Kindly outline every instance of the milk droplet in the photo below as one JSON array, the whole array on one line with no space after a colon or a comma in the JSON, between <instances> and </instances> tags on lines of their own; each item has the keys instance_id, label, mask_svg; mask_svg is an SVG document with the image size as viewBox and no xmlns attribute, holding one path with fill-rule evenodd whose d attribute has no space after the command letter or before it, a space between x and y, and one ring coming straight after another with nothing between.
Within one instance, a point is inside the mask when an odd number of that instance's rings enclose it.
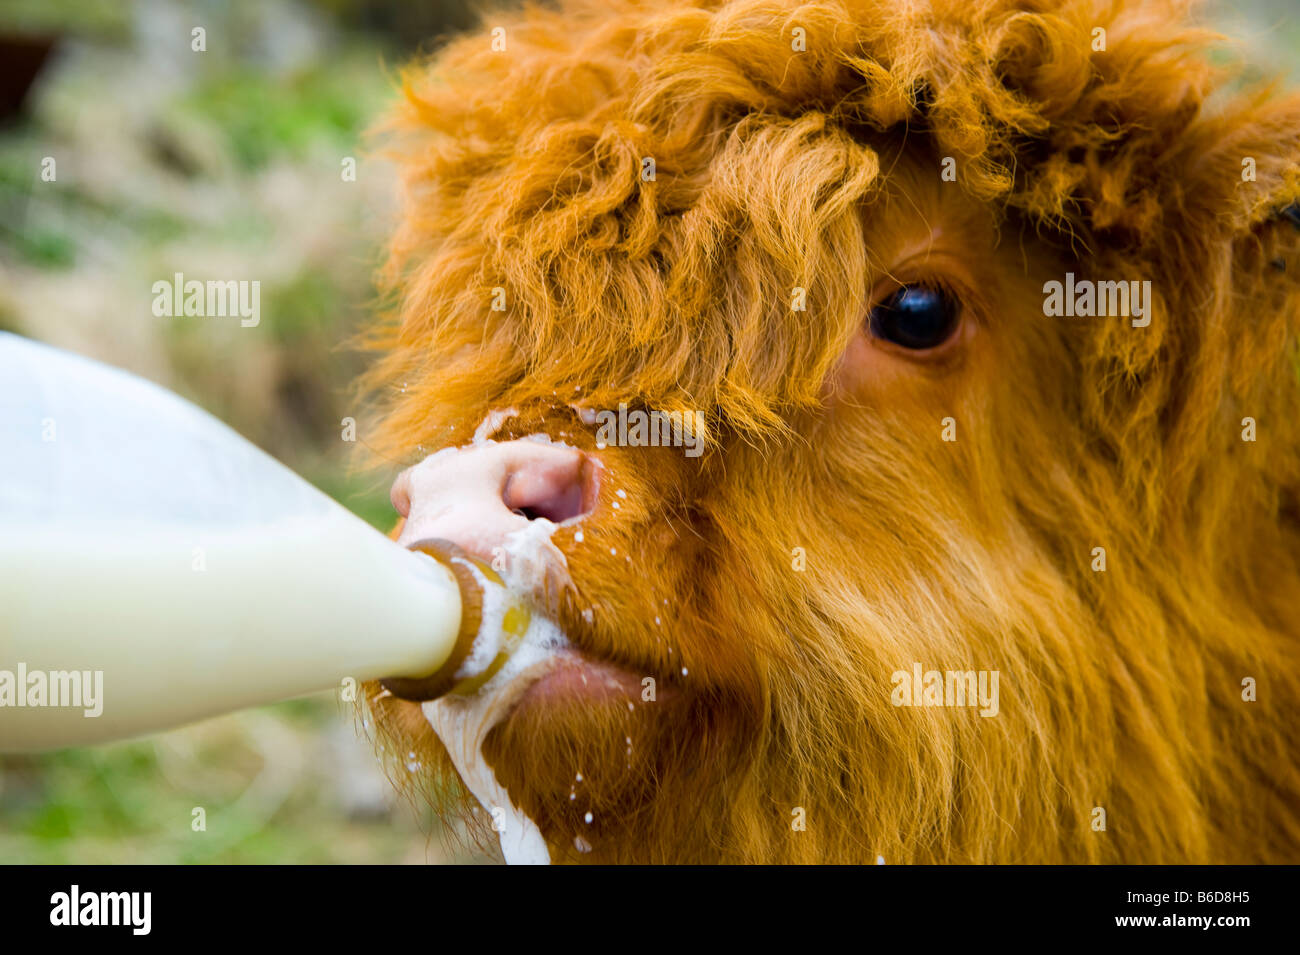
<instances>
[{"instance_id":1,"label":"milk droplet","mask_svg":"<svg viewBox=\"0 0 1300 955\"><path fill-rule=\"evenodd\" d=\"M619 489L615 492L618 497L626 499L626 493L623 489Z\"/></svg>"},{"instance_id":2,"label":"milk droplet","mask_svg":"<svg viewBox=\"0 0 1300 955\"><path fill-rule=\"evenodd\" d=\"M681 674L684 676L688 675L688 670L685 666L681 670Z\"/></svg>"},{"instance_id":3,"label":"milk droplet","mask_svg":"<svg viewBox=\"0 0 1300 955\"><path fill-rule=\"evenodd\" d=\"M581 773L577 773L575 777L576 781L580 782L584 779L583 778Z\"/></svg>"},{"instance_id":4,"label":"milk droplet","mask_svg":"<svg viewBox=\"0 0 1300 955\"><path fill-rule=\"evenodd\" d=\"M575 838L574 844L577 851L584 853L588 853L592 851L591 845L584 839L580 835Z\"/></svg>"},{"instance_id":5,"label":"milk droplet","mask_svg":"<svg viewBox=\"0 0 1300 955\"><path fill-rule=\"evenodd\" d=\"M656 616L655 619L655 624L657 625L661 625L661 621L660 617Z\"/></svg>"},{"instance_id":6,"label":"milk droplet","mask_svg":"<svg viewBox=\"0 0 1300 955\"><path fill-rule=\"evenodd\" d=\"M591 824L593 821L593 815L590 811L585 814L584 819L587 824Z\"/></svg>"},{"instance_id":7,"label":"milk droplet","mask_svg":"<svg viewBox=\"0 0 1300 955\"><path fill-rule=\"evenodd\" d=\"M610 551L611 555L616 555L617 553L616 549L611 547Z\"/></svg>"},{"instance_id":8,"label":"milk droplet","mask_svg":"<svg viewBox=\"0 0 1300 955\"><path fill-rule=\"evenodd\" d=\"M577 530L574 535L574 541L579 543L584 540L584 534L582 530Z\"/></svg>"},{"instance_id":9,"label":"milk droplet","mask_svg":"<svg viewBox=\"0 0 1300 955\"><path fill-rule=\"evenodd\" d=\"M615 509L621 509L620 504L616 501L612 503L612 507Z\"/></svg>"}]
</instances>

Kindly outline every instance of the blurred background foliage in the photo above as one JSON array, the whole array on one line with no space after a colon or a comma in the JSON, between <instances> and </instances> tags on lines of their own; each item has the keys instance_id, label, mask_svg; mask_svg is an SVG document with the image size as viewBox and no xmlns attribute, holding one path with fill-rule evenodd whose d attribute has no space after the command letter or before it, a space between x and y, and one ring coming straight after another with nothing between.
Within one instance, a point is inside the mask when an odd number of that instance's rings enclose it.
<instances>
[{"instance_id":1,"label":"blurred background foliage","mask_svg":"<svg viewBox=\"0 0 1300 955\"><path fill-rule=\"evenodd\" d=\"M0 14L0 327L120 366L167 386L209 410L384 531L395 518L386 495L392 473L360 475L353 447L340 439L342 417L356 414L348 389L364 360L346 346L375 303L371 278L389 222L393 182L388 169L365 153L365 132L392 95L397 67L448 29L472 23L464 4L372 0L169 2L165 0L3 0ZM0 757L0 862L407 862L479 860L429 812L395 796L351 708L329 693L207 722L146 740L41 755ZM192 279L259 279L262 323L243 329L237 318L159 319L151 315L152 284L179 272ZM191 51L191 29L205 28L206 52ZM44 156L56 159L54 183L39 178ZM357 159L356 181L343 181L344 158ZM206 811L206 832L191 829L194 808Z\"/></svg>"},{"instance_id":2,"label":"blurred background foliage","mask_svg":"<svg viewBox=\"0 0 1300 955\"><path fill-rule=\"evenodd\" d=\"M391 171L364 154L364 132L392 94L396 68L445 33L474 23L464 0L4 0L0 14L0 326L128 369L173 389L205 407L375 525L387 530L393 516L385 492L392 473L361 477L340 434L340 418L355 413L347 389L364 360L345 346L374 305L373 273L393 207ZM349 707L324 694L214 720L147 740L34 756L0 757L0 862L173 862L200 863L480 861L427 810L396 799ZM1286 73L1299 80L1300 16L1291 0L1252 0L1213 7L1215 19L1249 51L1252 77ZM260 279L262 324L242 329L237 319L157 319L151 314L152 284L179 272L197 279ZM206 29L206 52L191 51L191 29ZM56 158L56 182L39 178L44 157ZM345 157L359 160L355 183L340 176ZM194 808L206 810L206 832L190 827Z\"/></svg>"}]
</instances>

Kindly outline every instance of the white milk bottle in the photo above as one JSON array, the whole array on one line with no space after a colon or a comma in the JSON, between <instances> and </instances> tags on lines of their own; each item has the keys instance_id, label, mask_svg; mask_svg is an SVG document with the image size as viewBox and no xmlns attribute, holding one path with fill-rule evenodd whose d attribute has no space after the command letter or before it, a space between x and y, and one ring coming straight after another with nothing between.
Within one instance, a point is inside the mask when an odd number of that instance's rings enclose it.
<instances>
[{"instance_id":1,"label":"white milk bottle","mask_svg":"<svg viewBox=\"0 0 1300 955\"><path fill-rule=\"evenodd\" d=\"M219 713L379 677L425 678L446 664L456 648L463 607L455 575L431 556L401 548L211 416L166 390L118 370L14 335L0 334L0 751L29 750L90 743L160 730Z\"/></svg>"}]
</instances>

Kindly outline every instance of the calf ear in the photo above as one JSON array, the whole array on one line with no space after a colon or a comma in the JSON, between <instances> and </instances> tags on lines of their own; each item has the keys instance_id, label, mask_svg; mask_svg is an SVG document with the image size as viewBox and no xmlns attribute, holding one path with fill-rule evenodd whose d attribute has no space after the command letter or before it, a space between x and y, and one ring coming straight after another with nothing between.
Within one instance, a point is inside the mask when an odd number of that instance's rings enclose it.
<instances>
[{"instance_id":1,"label":"calf ear","mask_svg":"<svg viewBox=\"0 0 1300 955\"><path fill-rule=\"evenodd\" d=\"M1300 95L1277 97L1266 91L1229 105L1217 120L1200 123L1187 158L1186 206L1195 212L1179 225L1194 234L1173 245L1189 249L1190 243L1203 242L1203 256L1192 257L1199 275L1184 274L1189 290L1194 290L1207 318L1199 333L1206 354L1211 354L1242 413L1285 415L1284 409L1271 403L1296 397L1295 343L1300 334Z\"/></svg>"},{"instance_id":2,"label":"calf ear","mask_svg":"<svg viewBox=\"0 0 1300 955\"><path fill-rule=\"evenodd\" d=\"M1202 121L1184 146L1180 159L1187 170L1183 201L1193 210L1214 210L1214 224L1227 228L1230 237L1242 237L1281 225L1295 226L1300 219L1300 94L1279 98L1267 90L1230 104L1217 119Z\"/></svg>"},{"instance_id":3,"label":"calf ear","mask_svg":"<svg viewBox=\"0 0 1300 955\"><path fill-rule=\"evenodd\" d=\"M1257 99L1228 120L1231 124L1222 141L1208 148L1209 161L1236 173L1226 217L1231 243L1231 289L1242 306L1232 310L1250 327L1245 336L1267 351L1273 351L1278 341L1291 340L1300 332L1300 94L1283 99Z\"/></svg>"},{"instance_id":4,"label":"calf ear","mask_svg":"<svg viewBox=\"0 0 1300 955\"><path fill-rule=\"evenodd\" d=\"M1167 313L1141 336L1117 324L1099 325L1108 360L1118 361L1124 373L1177 395L1182 414L1166 413L1166 423L1183 435L1205 432L1204 408L1216 403L1233 408L1250 408L1241 415L1288 414L1277 403L1296 396L1293 349L1300 334L1300 233L1296 227L1300 197L1300 96L1265 90L1225 100L1211 116L1205 106L1170 143L1155 143L1149 205L1159 209L1159 228L1143 235L1139 247L1113 249L1119 271L1130 261L1145 261Z\"/></svg>"},{"instance_id":5,"label":"calf ear","mask_svg":"<svg viewBox=\"0 0 1300 955\"><path fill-rule=\"evenodd\" d=\"M1238 380L1248 372L1244 364L1300 332L1300 94L1279 95L1264 89L1228 102L1212 117L1201 117L1192 123L1176 147L1170 150L1158 175L1163 187L1167 217L1159 254L1163 272L1174 287L1182 286L1184 304L1208 317L1201 331L1205 344L1224 349L1219 352Z\"/></svg>"}]
</instances>

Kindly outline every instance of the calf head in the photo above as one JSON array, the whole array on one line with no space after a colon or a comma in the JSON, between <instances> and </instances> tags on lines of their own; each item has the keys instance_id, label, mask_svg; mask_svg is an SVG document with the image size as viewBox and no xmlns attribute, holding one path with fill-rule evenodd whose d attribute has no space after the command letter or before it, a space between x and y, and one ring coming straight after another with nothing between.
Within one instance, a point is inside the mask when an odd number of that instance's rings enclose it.
<instances>
[{"instance_id":1,"label":"calf head","mask_svg":"<svg viewBox=\"0 0 1300 955\"><path fill-rule=\"evenodd\" d=\"M560 861L1294 861L1300 849L1295 597L1300 593L1300 241L1284 210L1300 196L1300 100L1229 92L1179 5L1161 2L809 3L593 0L499 16L411 69L387 133L405 192L384 278L392 305L371 338L380 355L368 380L382 417L371 445L413 465L394 489L408 539L449 538L486 561L508 536L542 520L561 561L536 600L558 619L574 653L523 690L483 744L487 764ZM391 753L416 754L437 799L455 799L455 776L418 705L371 688L369 705Z\"/></svg>"}]
</instances>

